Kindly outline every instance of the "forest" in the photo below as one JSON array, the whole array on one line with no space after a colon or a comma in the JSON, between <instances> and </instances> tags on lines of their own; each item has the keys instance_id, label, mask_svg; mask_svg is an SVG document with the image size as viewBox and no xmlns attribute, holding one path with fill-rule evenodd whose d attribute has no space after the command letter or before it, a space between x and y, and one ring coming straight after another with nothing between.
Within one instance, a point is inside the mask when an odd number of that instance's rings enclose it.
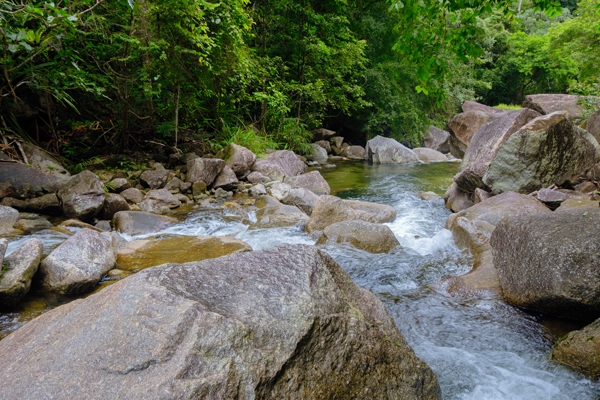
<instances>
[{"instance_id":1,"label":"forest","mask_svg":"<svg viewBox=\"0 0 600 400\"><path fill-rule=\"evenodd\" d=\"M160 146L166 151L188 151L192 144L208 154L233 141L261 154L270 147L306 152L314 129L322 127L334 130L357 145L376 135L390 136L409 145L418 145L429 125L443 126L465 100L475 100L491 106L509 107L521 104L525 95L535 93L564 93L600 96L600 5L597 0L517 0L241 0L5 0L0 3L0 129L5 147L12 136L39 144L73 163L101 154L122 153L149 146Z\"/></svg>"}]
</instances>

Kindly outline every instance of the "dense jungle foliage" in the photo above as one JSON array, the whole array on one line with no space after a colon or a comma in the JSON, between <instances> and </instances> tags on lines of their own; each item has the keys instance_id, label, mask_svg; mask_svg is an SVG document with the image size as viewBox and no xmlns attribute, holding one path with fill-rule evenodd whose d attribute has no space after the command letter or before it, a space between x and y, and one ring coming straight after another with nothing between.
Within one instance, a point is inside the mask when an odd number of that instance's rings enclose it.
<instances>
[{"instance_id":1,"label":"dense jungle foliage","mask_svg":"<svg viewBox=\"0 0 600 400\"><path fill-rule=\"evenodd\" d=\"M36 142L71 160L94 156L95 152L123 152L148 145L184 150L214 151L231 140L260 152L268 148L288 148L305 152L312 128L331 128L357 144L380 133L417 146L429 124L442 125L464 100L474 99L487 104L520 104L526 94L548 92L600 95L600 6L596 0L533 1L528 0L258 0L3 0L0 4L0 126L4 142L10 134Z\"/></svg>"}]
</instances>

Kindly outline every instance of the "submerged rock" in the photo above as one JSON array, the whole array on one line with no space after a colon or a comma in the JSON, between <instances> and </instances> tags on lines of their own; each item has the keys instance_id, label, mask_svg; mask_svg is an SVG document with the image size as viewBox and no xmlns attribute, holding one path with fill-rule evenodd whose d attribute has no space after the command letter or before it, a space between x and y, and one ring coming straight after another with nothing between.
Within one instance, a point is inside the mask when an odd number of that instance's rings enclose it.
<instances>
[{"instance_id":1,"label":"submerged rock","mask_svg":"<svg viewBox=\"0 0 600 400\"><path fill-rule=\"evenodd\" d=\"M232 399L301 398L438 399L442 396L434 373L416 357L377 297L354 284L349 276L330 257L310 246L288 246L263 251L240 254L182 265L172 264L146 270L131 276L86 299L59 307L30 322L0 342L0 387L5 398L75 398L84 393L91 399L199 398ZM32 376L45 376L43 380L31 379Z\"/></svg>"},{"instance_id":2,"label":"submerged rock","mask_svg":"<svg viewBox=\"0 0 600 400\"><path fill-rule=\"evenodd\" d=\"M250 245L238 239L225 236L204 236L182 236L159 240L140 240L128 242L121 245L117 251L116 268L125 271L136 272L149 267L169 263L183 263L214 258L236 253L253 251Z\"/></svg>"}]
</instances>

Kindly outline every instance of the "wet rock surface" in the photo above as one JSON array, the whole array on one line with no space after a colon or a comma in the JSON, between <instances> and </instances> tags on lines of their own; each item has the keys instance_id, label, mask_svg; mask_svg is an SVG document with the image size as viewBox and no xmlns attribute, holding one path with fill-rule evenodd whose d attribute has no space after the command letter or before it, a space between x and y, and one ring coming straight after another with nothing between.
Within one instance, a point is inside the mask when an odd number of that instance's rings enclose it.
<instances>
[{"instance_id":1,"label":"wet rock surface","mask_svg":"<svg viewBox=\"0 0 600 400\"><path fill-rule=\"evenodd\" d=\"M135 272L150 267L168 263L183 263L208 259L236 253L252 251L251 246L241 240L229 237L201 236L181 236L159 240L140 240L123 243L117 250L116 268L124 271Z\"/></svg>"},{"instance_id":2,"label":"wet rock surface","mask_svg":"<svg viewBox=\"0 0 600 400\"><path fill-rule=\"evenodd\" d=\"M3 377L2 392L7 398L76 397L82 393L93 399L182 398L359 398L366 396L374 399L397 398L439 399L441 395L435 375L424 363L418 360L379 300L374 295L356 286L347 274L328 256L309 246L281 246L273 249L181 265L172 264L146 270L121 281L85 300L74 302L50 311L0 342L0 373ZM44 380L32 380L30 376L45 376Z\"/></svg>"},{"instance_id":3,"label":"wet rock surface","mask_svg":"<svg viewBox=\"0 0 600 400\"><path fill-rule=\"evenodd\" d=\"M334 244L347 243L359 249L372 253L388 253L400 245L394 234L388 226L362 221L344 221L327 226L317 241L316 245Z\"/></svg>"}]
</instances>

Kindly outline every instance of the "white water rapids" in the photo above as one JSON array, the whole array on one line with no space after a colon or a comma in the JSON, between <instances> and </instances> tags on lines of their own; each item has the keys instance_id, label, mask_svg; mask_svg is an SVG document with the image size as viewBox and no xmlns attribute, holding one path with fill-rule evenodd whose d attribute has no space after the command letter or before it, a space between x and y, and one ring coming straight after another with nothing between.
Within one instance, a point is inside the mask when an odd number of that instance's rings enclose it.
<instances>
[{"instance_id":1,"label":"white water rapids","mask_svg":"<svg viewBox=\"0 0 600 400\"><path fill-rule=\"evenodd\" d=\"M600 385L548 360L554 339L539 316L532 316L507 304L499 298L454 298L435 285L445 277L464 274L470 270L470 255L455 246L450 232L443 228L450 212L444 208L443 200L425 201L418 197L418 192L426 190L441 192L447 187L456 168L449 165L387 166L368 166L364 164L352 164L323 174L340 197L371 201L395 206L398 214L397 219L389 225L404 249L393 254L375 255L345 246L328 247L324 248L352 277L357 284L375 293L384 303L400 329L419 357L431 366L439 379L444 399L524 399L528 400L571 399L599 399ZM220 212L191 213L186 221L162 232L183 235L231 235L247 242L256 250L275 246L282 243L311 244L315 242L299 227L257 230L248 230L242 223L228 221ZM59 244L65 238L46 233L37 235L47 244ZM10 244L10 249L15 249L22 239Z\"/></svg>"}]
</instances>

